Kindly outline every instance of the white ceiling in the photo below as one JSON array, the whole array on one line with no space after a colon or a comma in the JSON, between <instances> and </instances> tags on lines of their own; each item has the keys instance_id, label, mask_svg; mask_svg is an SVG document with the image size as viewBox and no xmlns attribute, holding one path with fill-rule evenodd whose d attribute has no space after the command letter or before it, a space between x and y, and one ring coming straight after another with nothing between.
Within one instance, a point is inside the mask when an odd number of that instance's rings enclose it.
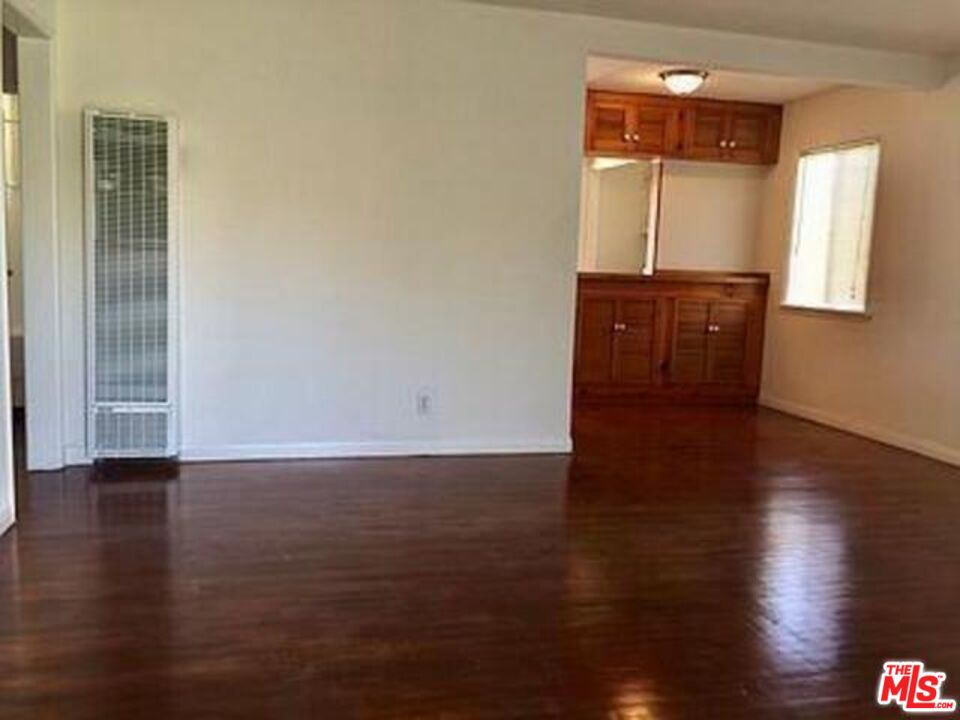
<instances>
[{"instance_id":1,"label":"white ceiling","mask_svg":"<svg viewBox=\"0 0 960 720\"><path fill-rule=\"evenodd\" d=\"M814 80L718 70L707 68L711 74L706 84L695 96L700 97L782 104L837 87L830 83ZM616 91L666 94L658 73L672 66L660 64L635 62L616 59L591 57L588 61L587 80L589 88Z\"/></svg>"},{"instance_id":2,"label":"white ceiling","mask_svg":"<svg viewBox=\"0 0 960 720\"><path fill-rule=\"evenodd\" d=\"M927 55L946 56L960 55L960 0L480 0L488 3L604 16L691 27L695 27L869 48L904 51Z\"/></svg>"}]
</instances>

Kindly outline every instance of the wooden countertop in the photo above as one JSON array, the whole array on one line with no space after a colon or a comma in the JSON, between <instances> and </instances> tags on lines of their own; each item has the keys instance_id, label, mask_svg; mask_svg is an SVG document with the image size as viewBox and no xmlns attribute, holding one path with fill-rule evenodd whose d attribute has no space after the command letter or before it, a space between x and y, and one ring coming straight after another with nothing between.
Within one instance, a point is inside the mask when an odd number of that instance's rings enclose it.
<instances>
[{"instance_id":1,"label":"wooden countertop","mask_svg":"<svg viewBox=\"0 0 960 720\"><path fill-rule=\"evenodd\" d=\"M770 285L770 273L748 272L701 271L675 270L663 270L650 276L639 274L591 272L581 272L577 274L580 280L622 282L654 283L659 282L711 284Z\"/></svg>"}]
</instances>

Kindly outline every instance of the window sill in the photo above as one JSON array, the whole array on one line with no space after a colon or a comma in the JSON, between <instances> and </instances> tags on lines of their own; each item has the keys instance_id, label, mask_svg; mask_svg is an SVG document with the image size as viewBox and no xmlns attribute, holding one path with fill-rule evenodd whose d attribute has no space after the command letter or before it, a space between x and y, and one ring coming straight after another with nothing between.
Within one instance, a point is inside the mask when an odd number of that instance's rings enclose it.
<instances>
[{"instance_id":1,"label":"window sill","mask_svg":"<svg viewBox=\"0 0 960 720\"><path fill-rule=\"evenodd\" d=\"M856 320L870 320L872 317L872 312L870 308L858 310L824 307L797 305L786 303L781 303L780 308L783 310L800 314L808 314L818 316L831 316Z\"/></svg>"}]
</instances>

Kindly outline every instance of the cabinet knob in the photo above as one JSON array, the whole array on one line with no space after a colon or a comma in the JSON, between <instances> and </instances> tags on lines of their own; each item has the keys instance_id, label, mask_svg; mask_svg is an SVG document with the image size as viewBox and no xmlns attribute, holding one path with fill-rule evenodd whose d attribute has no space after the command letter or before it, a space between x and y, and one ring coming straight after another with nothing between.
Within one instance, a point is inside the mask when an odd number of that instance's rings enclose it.
<instances>
[{"instance_id":1,"label":"cabinet knob","mask_svg":"<svg viewBox=\"0 0 960 720\"><path fill-rule=\"evenodd\" d=\"M629 133L625 133L623 137L624 141L629 142L631 141L631 136Z\"/></svg>"},{"instance_id":2,"label":"cabinet knob","mask_svg":"<svg viewBox=\"0 0 960 720\"><path fill-rule=\"evenodd\" d=\"M737 146L737 142L735 141L731 141L729 142L729 146L731 149L735 149Z\"/></svg>"},{"instance_id":3,"label":"cabinet knob","mask_svg":"<svg viewBox=\"0 0 960 720\"><path fill-rule=\"evenodd\" d=\"M723 148L727 148L728 146L728 142L725 140L721 140L720 143L720 147Z\"/></svg>"},{"instance_id":4,"label":"cabinet knob","mask_svg":"<svg viewBox=\"0 0 960 720\"><path fill-rule=\"evenodd\" d=\"M627 325L623 323L615 323L613 327L614 332L625 332L627 329Z\"/></svg>"},{"instance_id":5,"label":"cabinet knob","mask_svg":"<svg viewBox=\"0 0 960 720\"><path fill-rule=\"evenodd\" d=\"M634 134L633 137L633 141L636 142L640 142L641 138L642 137L638 134Z\"/></svg>"}]
</instances>

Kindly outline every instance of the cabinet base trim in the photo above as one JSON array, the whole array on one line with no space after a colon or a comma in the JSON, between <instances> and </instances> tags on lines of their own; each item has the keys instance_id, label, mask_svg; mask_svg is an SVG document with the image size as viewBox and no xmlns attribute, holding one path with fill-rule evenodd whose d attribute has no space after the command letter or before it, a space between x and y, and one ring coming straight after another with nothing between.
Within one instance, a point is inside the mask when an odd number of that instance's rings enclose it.
<instances>
[{"instance_id":1,"label":"cabinet base trim","mask_svg":"<svg viewBox=\"0 0 960 720\"><path fill-rule=\"evenodd\" d=\"M665 404L670 403L691 405L704 404L756 405L757 400L756 393L746 390L718 389L712 392L702 387L696 388L683 388L667 386L655 386L645 389L606 388L593 386L580 386L575 389L575 402L587 405L612 404Z\"/></svg>"},{"instance_id":2,"label":"cabinet base trim","mask_svg":"<svg viewBox=\"0 0 960 720\"><path fill-rule=\"evenodd\" d=\"M931 441L835 414L816 408L764 393L760 398L760 405L822 425L863 437L893 447L904 450L955 466L960 466L960 449L953 448Z\"/></svg>"}]
</instances>

